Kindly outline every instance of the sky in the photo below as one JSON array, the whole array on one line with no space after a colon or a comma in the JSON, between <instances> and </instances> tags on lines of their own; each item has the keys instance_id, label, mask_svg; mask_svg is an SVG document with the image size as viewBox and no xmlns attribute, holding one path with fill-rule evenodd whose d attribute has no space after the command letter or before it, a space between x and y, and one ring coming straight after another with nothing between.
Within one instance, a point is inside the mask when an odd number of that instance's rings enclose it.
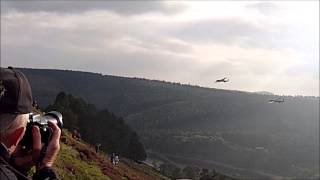
<instances>
[{"instance_id":1,"label":"sky","mask_svg":"<svg viewBox=\"0 0 320 180\"><path fill-rule=\"evenodd\" d=\"M319 1L159 1L18 1L1 1L1 66L76 70L100 73L106 75L113 75L129 77L135 77L168 81L214 88L254 92L261 91L267 91L279 95L294 95L319 96ZM215 83L215 80L227 77L231 80L227 83Z\"/></svg>"}]
</instances>

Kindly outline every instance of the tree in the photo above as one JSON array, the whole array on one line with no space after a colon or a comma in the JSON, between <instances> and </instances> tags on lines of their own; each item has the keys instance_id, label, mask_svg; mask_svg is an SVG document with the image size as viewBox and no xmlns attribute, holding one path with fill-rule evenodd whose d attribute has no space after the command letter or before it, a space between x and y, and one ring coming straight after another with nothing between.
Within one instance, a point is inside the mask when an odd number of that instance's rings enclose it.
<instances>
[{"instance_id":1,"label":"tree","mask_svg":"<svg viewBox=\"0 0 320 180\"><path fill-rule=\"evenodd\" d=\"M183 171L184 177L188 178L195 179L199 177L200 168L195 166L188 166L184 167L182 171Z\"/></svg>"},{"instance_id":2,"label":"tree","mask_svg":"<svg viewBox=\"0 0 320 180\"><path fill-rule=\"evenodd\" d=\"M172 171L172 177L176 179L181 177L181 169L179 167L175 167Z\"/></svg>"},{"instance_id":3,"label":"tree","mask_svg":"<svg viewBox=\"0 0 320 180\"><path fill-rule=\"evenodd\" d=\"M128 157L132 159L137 161L141 161L145 160L147 156L143 146L139 141L138 135L135 133L133 133L131 137L130 142L128 146Z\"/></svg>"},{"instance_id":4,"label":"tree","mask_svg":"<svg viewBox=\"0 0 320 180\"><path fill-rule=\"evenodd\" d=\"M83 99L75 97L70 94L67 94L63 92L60 92L55 99L54 104L47 107L47 111L54 110L60 111L63 115L64 127L72 131L72 130L76 129L80 131L82 138L93 144L97 143L101 143L104 148L104 150L110 153L114 153L115 152L123 156L127 157L136 161L142 161L146 159L147 155L144 148L143 144L140 142L139 137L136 132L135 132L124 122L123 118L118 117L114 114L108 111L107 109L100 111L97 110L94 105L86 103Z\"/></svg>"},{"instance_id":5,"label":"tree","mask_svg":"<svg viewBox=\"0 0 320 180\"><path fill-rule=\"evenodd\" d=\"M171 177L175 179L180 177L181 175L181 169L178 167L172 164L168 163L164 163L160 165L160 173L161 173L167 176Z\"/></svg>"},{"instance_id":6,"label":"tree","mask_svg":"<svg viewBox=\"0 0 320 180\"><path fill-rule=\"evenodd\" d=\"M205 168L202 168L202 170L200 174L201 178L203 176L208 176L209 174L209 170Z\"/></svg>"}]
</instances>

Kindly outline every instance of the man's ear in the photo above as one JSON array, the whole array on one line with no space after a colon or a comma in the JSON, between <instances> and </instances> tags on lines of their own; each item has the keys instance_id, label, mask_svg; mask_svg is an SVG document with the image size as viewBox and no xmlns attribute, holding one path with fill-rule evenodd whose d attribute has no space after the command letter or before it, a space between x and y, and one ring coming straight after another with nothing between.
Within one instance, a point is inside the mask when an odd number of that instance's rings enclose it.
<instances>
[{"instance_id":1,"label":"man's ear","mask_svg":"<svg viewBox=\"0 0 320 180\"><path fill-rule=\"evenodd\" d=\"M23 127L21 127L12 132L10 136L9 135L10 141L10 143L15 146L17 146L20 141L24 135L25 131L25 128Z\"/></svg>"}]
</instances>

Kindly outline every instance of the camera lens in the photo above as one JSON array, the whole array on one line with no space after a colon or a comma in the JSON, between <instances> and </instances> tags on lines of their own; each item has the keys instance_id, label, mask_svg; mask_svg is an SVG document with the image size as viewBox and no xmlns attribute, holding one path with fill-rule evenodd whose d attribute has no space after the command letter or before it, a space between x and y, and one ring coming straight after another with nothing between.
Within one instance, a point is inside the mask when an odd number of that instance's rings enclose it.
<instances>
[{"instance_id":1,"label":"camera lens","mask_svg":"<svg viewBox=\"0 0 320 180\"><path fill-rule=\"evenodd\" d=\"M62 115L60 112L55 111L51 111L47 113L44 116L44 118L48 121L50 121L58 125L58 126L61 130L63 126Z\"/></svg>"}]
</instances>

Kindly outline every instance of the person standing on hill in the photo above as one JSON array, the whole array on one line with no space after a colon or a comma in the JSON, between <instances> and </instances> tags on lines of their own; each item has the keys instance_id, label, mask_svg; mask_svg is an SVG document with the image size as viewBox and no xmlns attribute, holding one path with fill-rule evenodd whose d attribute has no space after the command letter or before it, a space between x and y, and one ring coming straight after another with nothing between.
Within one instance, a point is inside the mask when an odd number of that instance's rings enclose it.
<instances>
[{"instance_id":1,"label":"person standing on hill","mask_svg":"<svg viewBox=\"0 0 320 180\"><path fill-rule=\"evenodd\" d=\"M48 125L52 128L53 132L52 138L47 147L47 150L42 161L39 162L41 148L42 150L40 129L35 125L32 130L33 143L33 149L26 153L22 149L19 144L25 133L29 115L32 110L32 94L30 85L25 75L21 72L10 67L8 68L0 68L0 180L30 179L27 175L28 170L32 167L36 165L36 173L34 174L32 179L41 180L54 180L58 178L52 167L60 148L59 142L61 131L59 127L54 123L48 122Z\"/></svg>"},{"instance_id":2,"label":"person standing on hill","mask_svg":"<svg viewBox=\"0 0 320 180\"><path fill-rule=\"evenodd\" d=\"M114 163L116 166L119 162L120 161L119 156L117 153L114 158Z\"/></svg>"},{"instance_id":3,"label":"person standing on hill","mask_svg":"<svg viewBox=\"0 0 320 180\"><path fill-rule=\"evenodd\" d=\"M115 153L112 153L110 157L110 160L113 165L115 165Z\"/></svg>"},{"instance_id":4,"label":"person standing on hill","mask_svg":"<svg viewBox=\"0 0 320 180\"><path fill-rule=\"evenodd\" d=\"M101 145L102 144L98 143L95 145L95 150L97 154L100 150Z\"/></svg>"}]
</instances>

